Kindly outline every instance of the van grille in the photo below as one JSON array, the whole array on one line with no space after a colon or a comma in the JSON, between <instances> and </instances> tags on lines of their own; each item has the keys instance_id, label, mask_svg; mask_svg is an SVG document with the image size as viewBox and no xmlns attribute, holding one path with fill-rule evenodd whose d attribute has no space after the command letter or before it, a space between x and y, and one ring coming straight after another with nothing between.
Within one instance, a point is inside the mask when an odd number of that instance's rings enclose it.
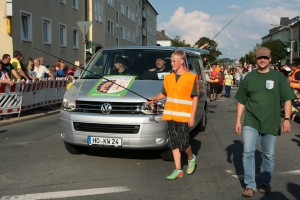
<instances>
[{"instance_id":1,"label":"van grille","mask_svg":"<svg viewBox=\"0 0 300 200\"><path fill-rule=\"evenodd\" d=\"M143 103L127 103L113 102L109 102L112 106L112 112L111 110L110 114L140 114L141 112L141 108ZM106 102L89 101L76 101L76 111L79 112L85 112L102 113L101 110L101 105Z\"/></svg>"},{"instance_id":2,"label":"van grille","mask_svg":"<svg viewBox=\"0 0 300 200\"><path fill-rule=\"evenodd\" d=\"M125 125L107 124L101 124L89 123L73 122L74 129L77 131L95 132L102 133L110 133L129 134L136 134L139 132L140 126L138 125Z\"/></svg>"}]
</instances>

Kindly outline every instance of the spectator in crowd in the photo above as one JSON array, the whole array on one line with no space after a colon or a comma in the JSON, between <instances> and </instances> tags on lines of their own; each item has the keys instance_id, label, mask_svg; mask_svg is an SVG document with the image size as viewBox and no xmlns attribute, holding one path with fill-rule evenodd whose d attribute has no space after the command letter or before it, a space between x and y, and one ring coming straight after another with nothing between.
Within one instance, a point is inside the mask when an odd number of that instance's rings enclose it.
<instances>
[{"instance_id":1,"label":"spectator in crowd","mask_svg":"<svg viewBox=\"0 0 300 200\"><path fill-rule=\"evenodd\" d=\"M225 78L222 72L219 72L218 76L219 74L219 80L218 85L219 83L217 93L217 98L221 98L223 89L224 82Z\"/></svg>"},{"instance_id":2,"label":"spectator in crowd","mask_svg":"<svg viewBox=\"0 0 300 200\"><path fill-rule=\"evenodd\" d=\"M60 67L60 65L61 61L56 61L54 64L55 69L55 73L57 73L57 72ZM63 62L63 61L62 60L62 62Z\"/></svg>"},{"instance_id":3,"label":"spectator in crowd","mask_svg":"<svg viewBox=\"0 0 300 200\"><path fill-rule=\"evenodd\" d=\"M34 71L36 75L37 78L41 80L44 80L45 78L45 74L48 74L51 78L52 76L52 75L46 67L42 65L40 65L40 62L38 58L35 58L33 64L34 62Z\"/></svg>"},{"instance_id":4,"label":"spectator in crowd","mask_svg":"<svg viewBox=\"0 0 300 200\"><path fill-rule=\"evenodd\" d=\"M39 57L40 63L40 65L42 65L46 67L45 60L46 59L42 56Z\"/></svg>"},{"instance_id":5,"label":"spectator in crowd","mask_svg":"<svg viewBox=\"0 0 300 200\"><path fill-rule=\"evenodd\" d=\"M29 74L36 79L34 70L34 66L32 58L29 58L26 63L25 66Z\"/></svg>"},{"instance_id":6,"label":"spectator in crowd","mask_svg":"<svg viewBox=\"0 0 300 200\"><path fill-rule=\"evenodd\" d=\"M61 61L60 64L60 66L58 70L57 71L57 77L67 77L66 69L67 67L64 61Z\"/></svg>"},{"instance_id":7,"label":"spectator in crowd","mask_svg":"<svg viewBox=\"0 0 300 200\"><path fill-rule=\"evenodd\" d=\"M250 197L256 192L255 171L255 153L259 139L261 137L262 151L263 157L260 169L260 176L261 180L259 188L259 193L267 194L271 191L270 186L271 176L274 168L276 141L276 137L282 133L288 133L291 129L290 118L291 104L291 100L295 98L295 95L289 85L284 76L279 72L270 69L271 55L271 50L265 47L260 47L255 52L255 59L258 69L250 73L245 77L236 94L235 98L238 102L235 129L236 134L243 136L243 155L244 177L244 182L246 187L241 196ZM280 112L281 108L280 101L284 101L284 119L281 127L280 128L281 123ZM245 109L245 116L243 120L243 128L241 122L244 111Z\"/></svg>"},{"instance_id":8,"label":"spectator in crowd","mask_svg":"<svg viewBox=\"0 0 300 200\"><path fill-rule=\"evenodd\" d=\"M77 69L77 66L75 65L73 65L68 71L67 73L68 75L73 77Z\"/></svg>"},{"instance_id":9,"label":"spectator in crowd","mask_svg":"<svg viewBox=\"0 0 300 200\"><path fill-rule=\"evenodd\" d=\"M217 69L217 64L214 64L212 67L212 69L210 75L210 101L216 100L217 94L217 92L219 84L218 85L219 79Z\"/></svg>"},{"instance_id":10,"label":"spectator in crowd","mask_svg":"<svg viewBox=\"0 0 300 200\"><path fill-rule=\"evenodd\" d=\"M3 69L3 64L4 63L0 62L0 84L8 84L12 86L13 84L14 86L14 83L10 78L8 74L4 69L3 71L4 67Z\"/></svg>"},{"instance_id":11,"label":"spectator in crowd","mask_svg":"<svg viewBox=\"0 0 300 200\"><path fill-rule=\"evenodd\" d=\"M239 87L240 84L240 80L241 76L239 71L237 69L235 72L235 83L236 87Z\"/></svg>"},{"instance_id":12,"label":"spectator in crowd","mask_svg":"<svg viewBox=\"0 0 300 200\"><path fill-rule=\"evenodd\" d=\"M20 81L18 82L22 82L22 81L16 70L14 68L12 64L10 63L11 59L9 54L5 54L2 56L2 60L1 63L4 71L5 70L7 72L11 80L15 79L12 77L16 77L16 80Z\"/></svg>"},{"instance_id":13,"label":"spectator in crowd","mask_svg":"<svg viewBox=\"0 0 300 200\"><path fill-rule=\"evenodd\" d=\"M224 83L225 87L225 97L229 97L228 98L230 97L231 87L233 84L233 77L229 71L225 77L225 85Z\"/></svg>"},{"instance_id":14,"label":"spectator in crowd","mask_svg":"<svg viewBox=\"0 0 300 200\"><path fill-rule=\"evenodd\" d=\"M300 69L298 69L298 65L295 63L291 63L290 67L291 69L290 78L289 76L290 85L292 88L297 89L299 90L300 88Z\"/></svg>"},{"instance_id":15,"label":"spectator in crowd","mask_svg":"<svg viewBox=\"0 0 300 200\"><path fill-rule=\"evenodd\" d=\"M19 60L21 67L19 70L20 74L22 75L22 79L26 79L27 81L32 80L36 81L35 80L35 77L32 77L28 71L26 67L23 63L23 54L20 54L19 59Z\"/></svg>"},{"instance_id":16,"label":"spectator in crowd","mask_svg":"<svg viewBox=\"0 0 300 200\"><path fill-rule=\"evenodd\" d=\"M10 62L17 73L19 78L20 77L22 76L25 77L28 82L29 80L29 78L27 77L22 69L22 67L20 61L22 59L22 55L20 51L14 51L13 56L13 57ZM12 79L17 79L17 76L16 78L13 74Z\"/></svg>"},{"instance_id":17,"label":"spectator in crowd","mask_svg":"<svg viewBox=\"0 0 300 200\"><path fill-rule=\"evenodd\" d=\"M52 78L55 79L56 79L57 75L56 68L55 66L51 66L50 68L49 66L49 72L52 74Z\"/></svg>"}]
</instances>

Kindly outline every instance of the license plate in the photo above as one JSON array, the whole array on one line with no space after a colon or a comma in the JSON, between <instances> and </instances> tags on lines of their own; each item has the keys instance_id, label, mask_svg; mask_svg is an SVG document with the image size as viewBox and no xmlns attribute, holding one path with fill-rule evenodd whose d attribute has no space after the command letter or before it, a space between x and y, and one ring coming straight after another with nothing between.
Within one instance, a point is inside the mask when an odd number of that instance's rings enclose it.
<instances>
[{"instance_id":1,"label":"license plate","mask_svg":"<svg viewBox=\"0 0 300 200\"><path fill-rule=\"evenodd\" d=\"M114 138L98 137L94 137L88 136L88 144L91 145L95 144L99 145L116 146L122 146L122 139L120 138Z\"/></svg>"}]
</instances>

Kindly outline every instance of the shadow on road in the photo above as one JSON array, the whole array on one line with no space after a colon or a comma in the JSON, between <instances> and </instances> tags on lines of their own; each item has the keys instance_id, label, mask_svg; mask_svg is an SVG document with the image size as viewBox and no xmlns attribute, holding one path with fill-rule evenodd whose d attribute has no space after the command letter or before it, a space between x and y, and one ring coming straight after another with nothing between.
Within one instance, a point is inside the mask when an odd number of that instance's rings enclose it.
<instances>
[{"instance_id":1,"label":"shadow on road","mask_svg":"<svg viewBox=\"0 0 300 200\"><path fill-rule=\"evenodd\" d=\"M300 147L300 140L296 139L290 139L295 142L296 142L299 147ZM296 137L300 138L300 135L295 135Z\"/></svg>"},{"instance_id":2,"label":"shadow on road","mask_svg":"<svg viewBox=\"0 0 300 200\"><path fill-rule=\"evenodd\" d=\"M298 199L300 199L300 185L298 185L294 183L289 182L287 185L287 189L289 193L293 195L295 198L296 199L300 200Z\"/></svg>"},{"instance_id":3,"label":"shadow on road","mask_svg":"<svg viewBox=\"0 0 300 200\"><path fill-rule=\"evenodd\" d=\"M244 175L243 162L242 157L243 159L243 145L242 141L238 140L234 140L233 142L234 143L230 145L225 149L227 152L227 162L233 164L235 168L236 174L237 175ZM259 174L260 172L260 167L262 160L262 154L260 151L256 150L255 155L255 168L256 174ZM245 188L244 180L243 179L241 180L240 178L240 182L243 188Z\"/></svg>"},{"instance_id":4,"label":"shadow on road","mask_svg":"<svg viewBox=\"0 0 300 200\"><path fill-rule=\"evenodd\" d=\"M7 132L7 130L0 130L0 134L3 133Z\"/></svg>"}]
</instances>

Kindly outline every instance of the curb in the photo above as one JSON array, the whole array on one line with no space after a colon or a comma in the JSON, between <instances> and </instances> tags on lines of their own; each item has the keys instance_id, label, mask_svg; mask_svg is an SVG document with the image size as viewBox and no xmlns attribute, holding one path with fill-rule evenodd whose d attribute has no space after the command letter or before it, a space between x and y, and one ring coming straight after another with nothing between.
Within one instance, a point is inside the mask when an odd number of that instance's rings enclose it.
<instances>
[{"instance_id":1,"label":"curb","mask_svg":"<svg viewBox=\"0 0 300 200\"><path fill-rule=\"evenodd\" d=\"M23 122L28 121L39 118L52 115L60 113L60 109L55 109L57 110L53 110L46 112L39 113L26 116L22 117L17 117L11 118L7 120L4 120L0 121L0 127L5 126L11 125Z\"/></svg>"}]
</instances>

